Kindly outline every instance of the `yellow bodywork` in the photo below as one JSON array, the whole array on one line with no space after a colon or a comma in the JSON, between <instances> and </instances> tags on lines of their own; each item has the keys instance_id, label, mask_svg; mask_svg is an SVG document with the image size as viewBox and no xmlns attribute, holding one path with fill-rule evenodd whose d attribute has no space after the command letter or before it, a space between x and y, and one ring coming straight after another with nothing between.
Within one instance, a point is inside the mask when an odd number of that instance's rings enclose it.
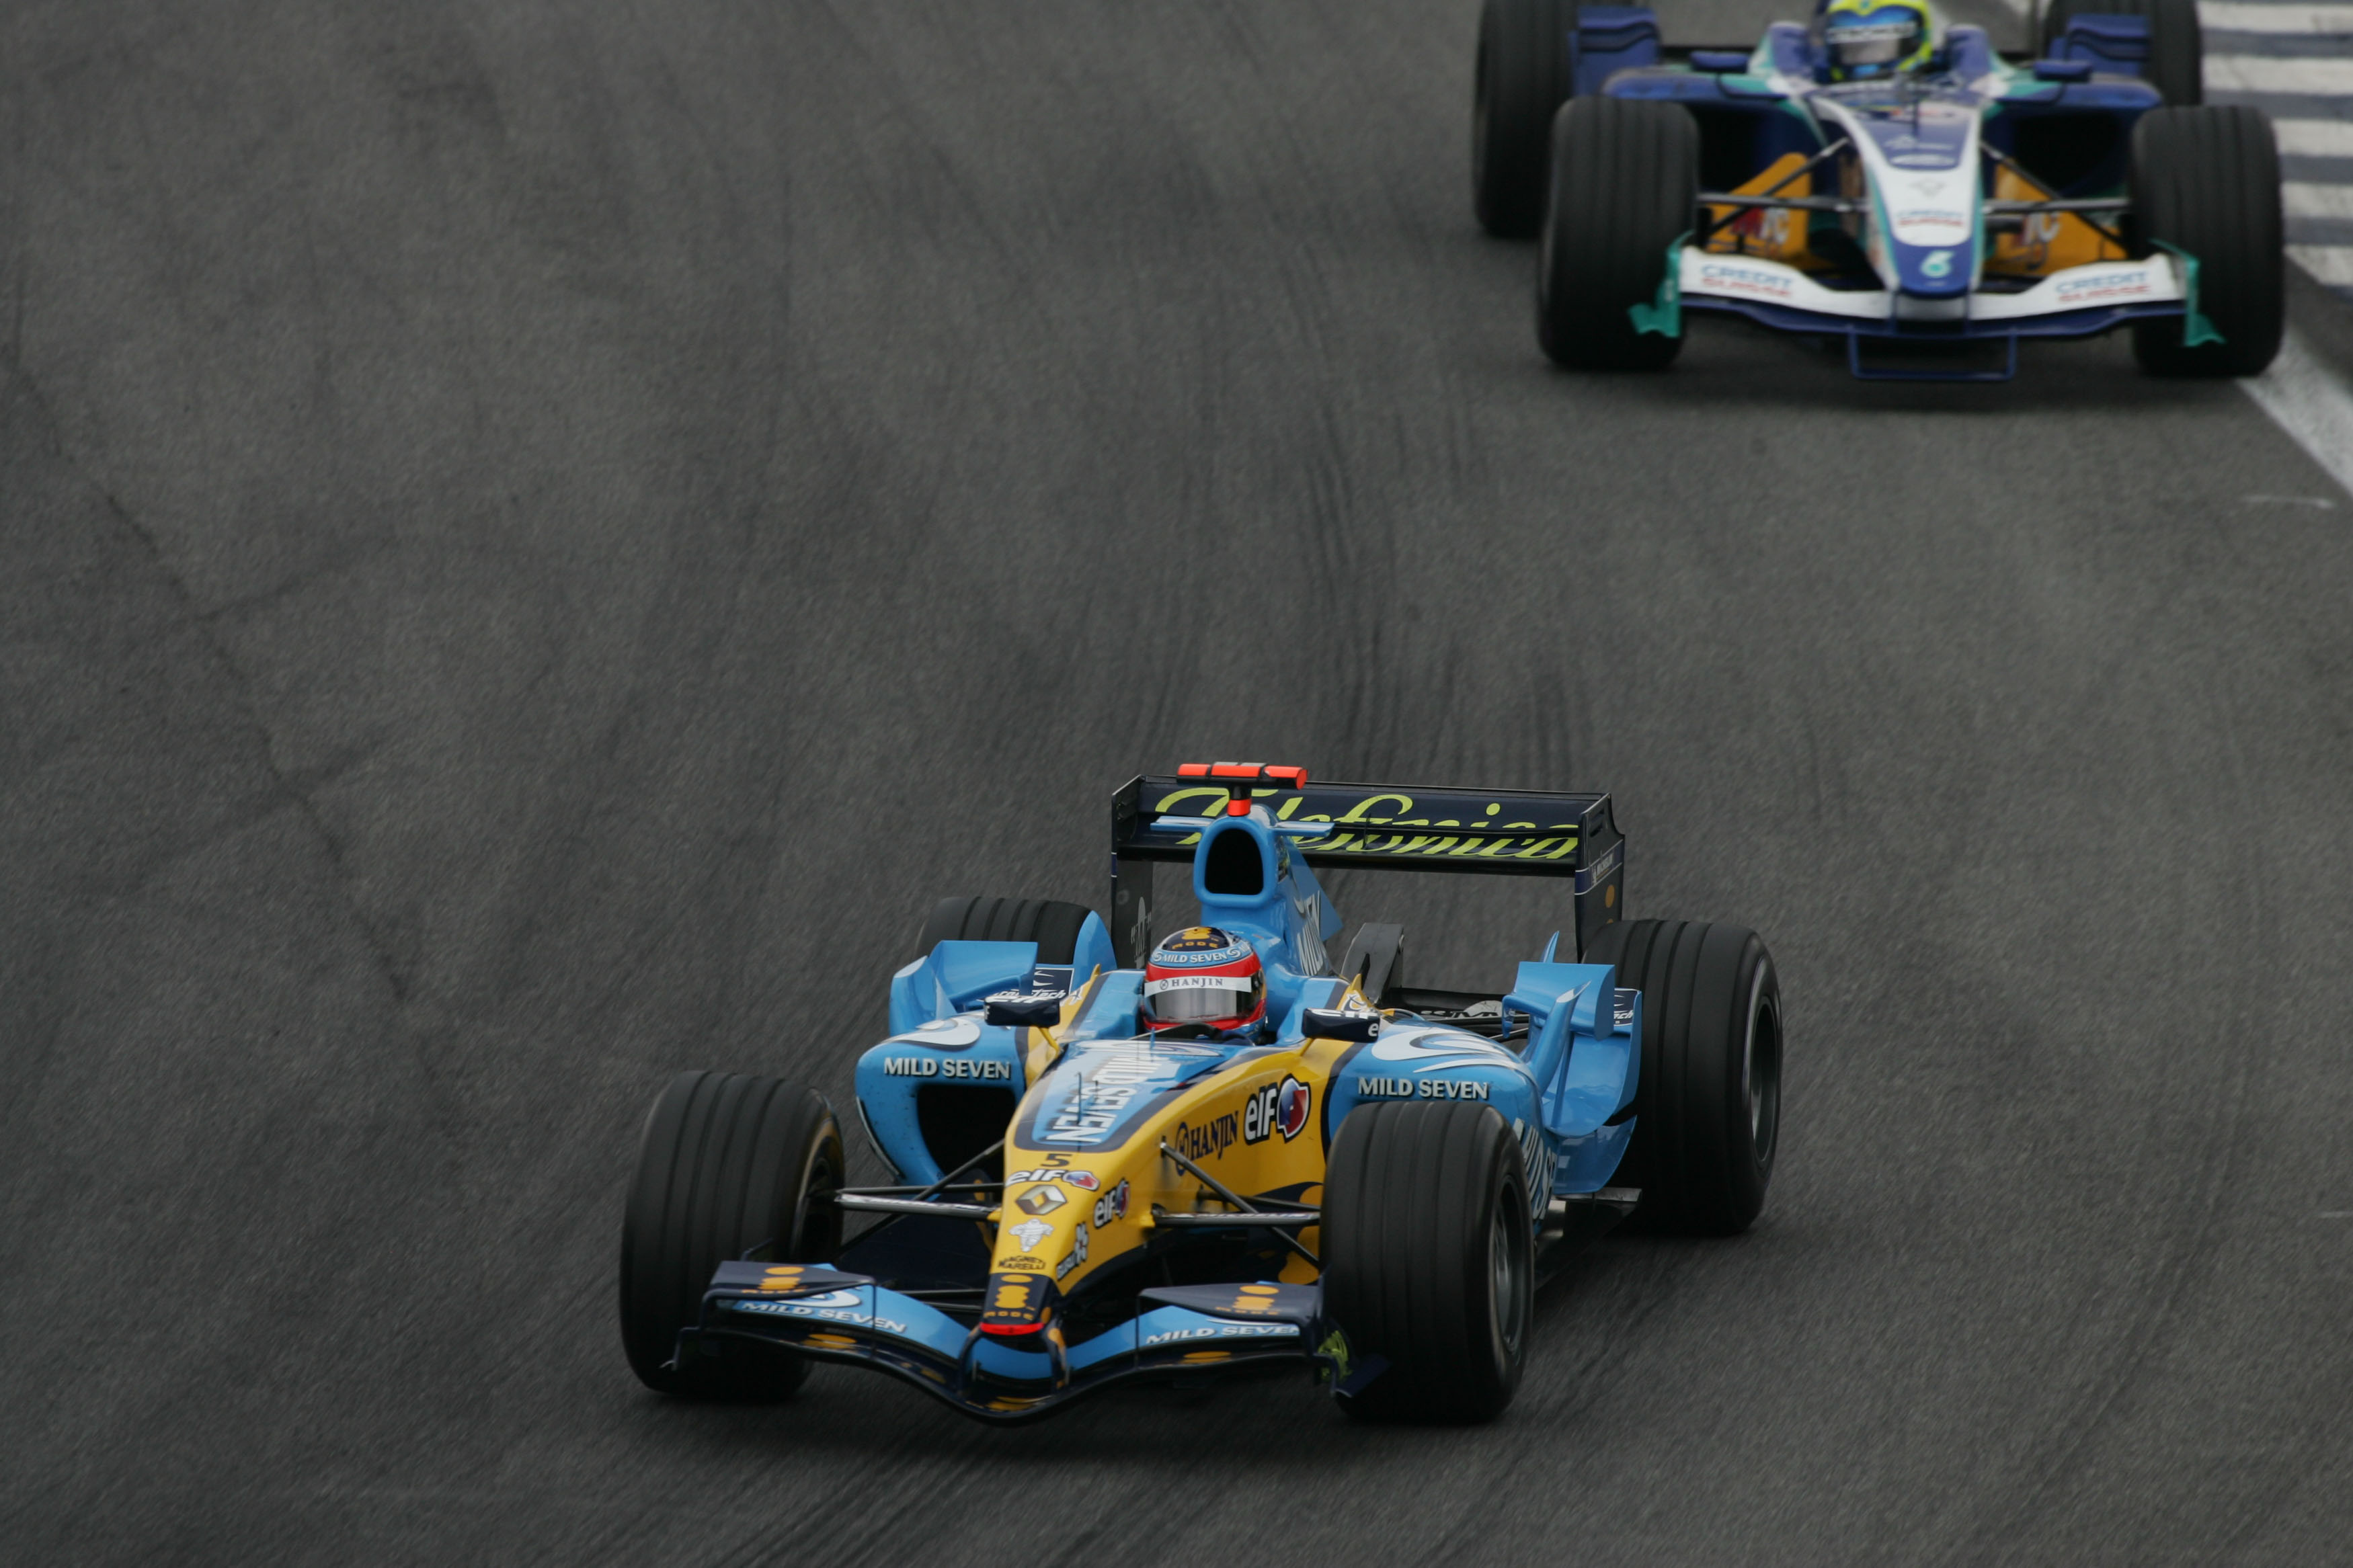
<instances>
[{"instance_id":1,"label":"yellow bodywork","mask_svg":"<svg viewBox=\"0 0 2353 1568\"><path fill-rule=\"evenodd\" d=\"M1254 1199L1279 1193L1268 1205L1320 1203L1325 1163L1323 1121L1332 1074L1349 1044L1312 1038L1293 1048L1257 1049L1173 1093L1115 1148L1075 1149L1033 1145L1022 1137L1039 1115L1040 1088L1063 1050L1060 1031L1084 1014L1103 977L1099 973L1066 1005L1062 1026L1030 1031L1025 1054L1030 1089L1016 1111L1003 1155L1008 1177L994 1228L991 1277L1044 1276L1066 1294L1086 1278L1149 1242L1155 1209L1176 1213L1232 1212L1204 1183L1161 1152L1164 1142L1240 1196ZM1286 1079L1304 1086L1310 1096L1303 1125L1287 1139L1269 1110ZM1279 1276L1288 1283L1310 1283L1317 1272L1294 1252ZM1310 1226L1294 1234L1310 1252L1316 1247L1317 1230ZM1081 1049L1115 1049L1122 1042L1088 1040ZM1349 1006L1366 1005L1352 986ZM1259 1114L1251 1114L1252 1097L1262 1097Z\"/></svg>"},{"instance_id":2,"label":"yellow bodywork","mask_svg":"<svg viewBox=\"0 0 2353 1568\"><path fill-rule=\"evenodd\" d=\"M1802 268L1817 262L1808 247L1809 212L1796 208L1750 208L1743 211L1727 204L1708 204L1710 223L1729 219L1711 234L1706 247L1709 251L1753 256ZM1767 194L1794 199L1813 195L1813 172L1788 178L1808 162L1803 155L1790 152L1729 194L1757 195Z\"/></svg>"},{"instance_id":3,"label":"yellow bodywork","mask_svg":"<svg viewBox=\"0 0 2353 1568\"><path fill-rule=\"evenodd\" d=\"M2079 265L2126 258L2126 252L2085 219L2071 213L2042 213L2026 215L2020 231L1994 233L1984 270L2012 276L2041 276ZM1997 169L1994 195L1997 200L2041 202L2053 199L2053 194L2004 164Z\"/></svg>"},{"instance_id":4,"label":"yellow bodywork","mask_svg":"<svg viewBox=\"0 0 2353 1568\"><path fill-rule=\"evenodd\" d=\"M2126 252L2085 218L2068 213L2027 214L2020 230L1992 232L1983 270L2007 276L2042 276L2080 265L2126 258ZM1727 204L1707 204L1709 221L1730 219L1710 236L1706 247L1709 252L1753 256L1810 270L1828 265L1808 247L1809 213L1801 209L1754 208L1742 212ZM1729 194L1803 197L1814 195L1814 171L1789 178L1806 161L1800 153L1789 153ZM1999 165L1995 174L1994 199L2005 201L2050 201L2054 194L2007 165ZM1845 195L1861 195L1859 182Z\"/></svg>"}]
</instances>

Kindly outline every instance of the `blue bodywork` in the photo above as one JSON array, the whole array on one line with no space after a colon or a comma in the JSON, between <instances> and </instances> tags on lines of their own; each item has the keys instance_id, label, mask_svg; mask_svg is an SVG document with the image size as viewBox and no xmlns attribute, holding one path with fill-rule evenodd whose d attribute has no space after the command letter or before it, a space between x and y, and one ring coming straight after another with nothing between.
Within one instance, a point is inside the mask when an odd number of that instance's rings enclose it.
<instances>
[{"instance_id":1,"label":"blue bodywork","mask_svg":"<svg viewBox=\"0 0 2353 1568\"><path fill-rule=\"evenodd\" d=\"M1809 226L1818 251L1805 272L1718 249L1699 258L1710 237L1737 234L1722 217L1670 247L1658 299L1633 310L1638 330L1679 336L1684 310L1734 312L1778 330L1844 336L1857 375L1953 379L1950 372L1865 370L1862 342L2007 341L2008 369L1964 373L1958 379L2001 379L2013 372L2019 338L2095 335L2140 318L2189 317L2188 342L2217 341L2199 309L2191 258L2104 261L2043 275L1989 274L1993 220L2018 226L2020 213L1989 207L2000 168L2029 174L2055 200L2105 202L2078 216L2122 207L2133 123L2164 100L2137 73L2147 49L2147 19L2135 15L2074 16L2050 58L2021 67L2003 61L1979 26L1953 26L1926 73L1862 82L1831 82L1808 28L1788 21L1769 26L1752 52L1702 50L1672 61L1662 51L1654 14L1645 8L1580 6L1569 43L1577 92L1681 103L1700 123L1704 189L1736 192L1793 153L1810 160L1811 190L1833 189L1846 210L1787 211Z\"/></svg>"},{"instance_id":2,"label":"blue bodywork","mask_svg":"<svg viewBox=\"0 0 2353 1568\"><path fill-rule=\"evenodd\" d=\"M1437 1098L1467 1083L1523 1131L1536 1208L1549 1196L1594 1192L1609 1184L1630 1140L1639 1067L1639 993L1617 988L1611 967L1537 960L1521 963L1513 989L1499 999L1502 1040L1405 1012L1336 1068L1321 1111L1325 1141L1355 1105L1377 1099ZM909 1182L929 1184L944 1174L922 1138L915 1098L922 1085L951 1081L1002 1087L1017 1100L1030 1089L1013 1027L986 1024L980 1004L997 991L1096 984L1079 1016L1060 1030L1064 1051L1052 1070L1084 1073L1090 1045L1137 1040L1143 970L1110 968L1111 944L1099 917L1088 918L1071 969L1038 965L1035 943L946 942L892 977L890 1038L862 1055L856 1078L860 1108L881 1154ZM1344 922L1304 860L1289 850L1293 831L1259 815L1219 820L1206 834L1194 869L1194 893L1205 919L1250 942L1266 970L1269 1016L1282 1018L1271 1048L1293 1048L1303 1040L1303 1011L1339 1005L1347 985L1332 975L1324 944ZM1241 896L1210 891L1203 878L1212 837L1235 832L1255 839L1268 871L1262 894ZM1163 1048L1155 1089L1189 1083L1269 1045L1198 1043ZM1029 1136L1049 1142L1052 1095L1036 1097ZM1150 1101L1139 1096L1129 1118L1141 1122Z\"/></svg>"},{"instance_id":3,"label":"blue bodywork","mask_svg":"<svg viewBox=\"0 0 2353 1568\"><path fill-rule=\"evenodd\" d=\"M856 1069L860 1112L873 1142L902 1184L930 1187L946 1174L925 1137L921 1095L927 1085L998 1091L1026 1160L1053 1159L1057 1146L1113 1162L1142 1132L1187 1141L1158 1109L1197 1083L1292 1049L1316 1108L1313 1128L1282 1126L1280 1148L1324 1146L1357 1106L1390 1099L1472 1099L1493 1107L1520 1142L1538 1245L1560 1236L1560 1199L1591 1199L1615 1173L1632 1133L1641 1025L1640 993L1617 987L1612 966L1554 961L1554 945L1526 963L1475 1027L1395 1009L1373 1038L1352 1044L1319 1035L1328 1068L1305 1066L1305 1010L1366 1005L1332 970L1325 947L1343 921L1294 842L1330 827L1280 822L1261 809L1200 822L1192 887L1205 919L1249 941L1265 968L1272 1039L1152 1040L1140 1028L1141 969L1117 967L1103 921L1088 916L1069 966L1040 964L1034 942L944 942L892 977L889 1038L864 1052ZM874 1256L863 1237L829 1265L726 1262L710 1283L699 1323L681 1335L681 1358L723 1354L728 1341L760 1340L812 1359L845 1361L892 1373L983 1420L1026 1420L1120 1376L1274 1358L1316 1366L1344 1395L1380 1373L1380 1364L1352 1362L1345 1333L1324 1317L1321 1283L1270 1271L1242 1273L1246 1285L1166 1285L1142 1290L1131 1315L1066 1342L1060 1331L1010 1343L938 1309ZM1050 1042L1037 1029L988 1023L987 999L1004 992L1060 993L1078 998ZM1130 1099L1077 1131L1056 1123L1058 1110L1108 1064L1123 1069ZM1219 892L1205 874L1219 841L1240 834L1261 861L1257 892ZM970 1217L904 1219L896 1234L950 1251L974 1247ZM1128 1183L1087 1175L1055 1204L1125 1202ZM1320 1184L1324 1162L1320 1152L1302 1166ZM1260 1148L1279 1147L1262 1125ZM1073 1279L1077 1300L1094 1281ZM1614 875L1614 847L1599 875Z\"/></svg>"}]
</instances>

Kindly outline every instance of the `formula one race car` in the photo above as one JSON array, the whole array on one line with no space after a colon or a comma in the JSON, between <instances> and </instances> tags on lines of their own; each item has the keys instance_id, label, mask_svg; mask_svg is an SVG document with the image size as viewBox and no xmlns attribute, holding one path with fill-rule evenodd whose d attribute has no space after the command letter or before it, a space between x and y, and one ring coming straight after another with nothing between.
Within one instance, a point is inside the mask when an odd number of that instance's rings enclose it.
<instances>
[{"instance_id":1,"label":"formula one race car","mask_svg":"<svg viewBox=\"0 0 2353 1568\"><path fill-rule=\"evenodd\" d=\"M2278 154L2269 121L2254 109L2199 107L2201 45L2194 0L2092 0L2051 7L2044 59L2004 61L1980 27L1956 25L1936 44L1925 0L1824 0L1811 25L1774 23L1752 50L1665 50L1651 10L1546 0L1485 0L1474 121L1474 198L1483 226L1499 236L1541 235L1536 314L1541 347L1558 364L1585 369L1662 368L1677 354L1686 311L1716 310L1843 344L1853 374L1904 379L2004 379L2014 374L2021 338L2088 336L2127 326L2143 368L2166 374L2247 375L2267 366L2282 337L2285 290Z\"/></svg>"},{"instance_id":2,"label":"formula one race car","mask_svg":"<svg viewBox=\"0 0 2353 1568\"><path fill-rule=\"evenodd\" d=\"M1778 1143L1782 1024L1775 966L1755 932L1722 924L1619 919L1623 849L1608 795L1308 784L1303 769L1217 763L1132 781L1114 796L1113 921L1071 903L968 897L943 901L890 988L890 1036L858 1064L859 1118L895 1179L886 1187L849 1187L841 1133L824 1099L776 1079L688 1071L670 1082L646 1121L623 1229L619 1311L627 1358L646 1384L671 1394L733 1399L781 1397L824 1360L892 1373L976 1418L1018 1421L1132 1375L1196 1377L1245 1363L1285 1362L1314 1371L1352 1415L1478 1420L1503 1409L1520 1378L1536 1282L1575 1247L1635 1210L1659 1227L1716 1235L1745 1229L1762 1207ZM1556 877L1569 880L1571 955L1554 938L1504 992L1419 989L1405 984L1401 926L1362 925L1335 973L1324 946L1343 926L1314 868L1339 867ZM1203 923L1152 941L1155 863L1187 863Z\"/></svg>"}]
</instances>

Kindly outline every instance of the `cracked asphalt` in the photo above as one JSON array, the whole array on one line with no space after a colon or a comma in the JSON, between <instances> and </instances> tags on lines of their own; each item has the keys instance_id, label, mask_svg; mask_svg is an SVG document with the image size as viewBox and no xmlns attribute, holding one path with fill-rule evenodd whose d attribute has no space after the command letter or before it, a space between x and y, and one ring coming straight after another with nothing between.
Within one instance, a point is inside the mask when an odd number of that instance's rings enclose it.
<instances>
[{"instance_id":1,"label":"cracked asphalt","mask_svg":"<svg viewBox=\"0 0 2353 1568\"><path fill-rule=\"evenodd\" d=\"M1594 380L1549 372L1531 342L1529 251L1478 237L1463 189L1473 0L969 0L963 5L497 0L19 0L0 35L0 1560L11 1563L2300 1563L2346 1560L2353 1510L2353 504L2235 388L2142 379L2121 342L2033 347L2009 387L1865 386L1804 346L1704 320L1669 375ZM1038 1428L997 1433L841 1369L768 1411L670 1405L629 1378L612 1321L618 1207L638 1118L669 1072L699 1065L793 1075L848 1104L849 1070L935 898L1002 892L1102 900L1105 797L1134 772L1232 755L1304 763L1323 776L1613 790L1635 911L1738 920L1774 944L1792 1028L1784 1160L1765 1219L1738 1241L1609 1240L1546 1291L1522 1397L1492 1428L1356 1430L1301 1380L1110 1395ZM1540 890L1357 876L1338 889L1351 918L1404 920L1425 982L1482 978L1562 923ZM2342 307L2299 288L2295 316L2316 343L2345 343Z\"/></svg>"}]
</instances>

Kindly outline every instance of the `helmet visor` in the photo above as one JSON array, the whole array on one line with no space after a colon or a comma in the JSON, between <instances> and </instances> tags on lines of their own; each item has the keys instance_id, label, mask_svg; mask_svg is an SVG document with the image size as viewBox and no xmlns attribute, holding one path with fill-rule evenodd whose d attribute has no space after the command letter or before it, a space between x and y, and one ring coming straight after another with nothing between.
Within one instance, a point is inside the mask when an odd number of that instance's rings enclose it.
<instances>
[{"instance_id":1,"label":"helmet visor","mask_svg":"<svg viewBox=\"0 0 2353 1568\"><path fill-rule=\"evenodd\" d=\"M1183 975L1148 981L1145 985L1145 1009L1153 1021L1163 1024L1204 1023L1246 1016L1255 1009L1254 995L1260 984L1258 977L1239 975Z\"/></svg>"},{"instance_id":2,"label":"helmet visor","mask_svg":"<svg viewBox=\"0 0 2353 1568\"><path fill-rule=\"evenodd\" d=\"M1916 47L1921 29L1916 19L1906 18L1900 21L1837 27L1828 30L1826 40L1835 64L1846 69L1888 65L1908 55Z\"/></svg>"}]
</instances>

